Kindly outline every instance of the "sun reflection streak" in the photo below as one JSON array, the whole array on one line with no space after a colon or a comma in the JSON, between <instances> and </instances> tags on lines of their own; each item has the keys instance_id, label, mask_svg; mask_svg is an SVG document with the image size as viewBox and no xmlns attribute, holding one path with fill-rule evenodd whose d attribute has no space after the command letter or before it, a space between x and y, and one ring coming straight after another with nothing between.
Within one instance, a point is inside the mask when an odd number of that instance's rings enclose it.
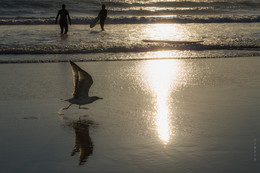
<instances>
[{"instance_id":1,"label":"sun reflection streak","mask_svg":"<svg viewBox=\"0 0 260 173\"><path fill-rule=\"evenodd\" d=\"M145 83L147 87L152 93L156 101L154 107L156 111L154 113L155 117L154 122L160 141L165 145L169 143L172 136L174 136L174 129L172 120L174 115L173 113L171 102L171 96L175 89L176 91L177 84L181 74L181 61L175 60L156 60L152 61L146 61L142 69L146 78ZM184 38L184 34L180 28L181 26L177 24L173 25L165 24L153 24L147 26L145 30L143 35L146 39L159 40L170 40L168 39L180 40ZM161 50L161 51L152 52L152 57L159 58L165 58L172 57L173 53L176 57L177 55L176 51L165 51Z\"/></svg>"},{"instance_id":2,"label":"sun reflection streak","mask_svg":"<svg viewBox=\"0 0 260 173\"><path fill-rule=\"evenodd\" d=\"M164 144L167 144L170 140L171 136L174 136L173 131L173 130L170 114L172 115L172 111L168 109L170 108L169 102L170 96L176 86L175 84L178 79L179 73L180 65L179 61L171 61L167 60L161 61L153 60L155 61L147 61L143 67L143 71L145 76L146 76L147 81L146 82L147 86L152 92L156 100L155 108L156 110L155 115L155 119L154 119L156 127L160 141Z\"/></svg>"}]
</instances>

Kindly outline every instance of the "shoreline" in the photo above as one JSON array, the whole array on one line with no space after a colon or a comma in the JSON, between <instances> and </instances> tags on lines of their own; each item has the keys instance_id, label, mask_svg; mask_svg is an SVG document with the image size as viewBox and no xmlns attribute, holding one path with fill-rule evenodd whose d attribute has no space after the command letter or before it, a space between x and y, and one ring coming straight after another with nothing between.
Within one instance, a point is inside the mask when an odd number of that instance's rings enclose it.
<instances>
[{"instance_id":1,"label":"shoreline","mask_svg":"<svg viewBox=\"0 0 260 173\"><path fill-rule=\"evenodd\" d=\"M70 61L70 60L74 62L107 62L134 61L141 61L160 60L194 60L213 59L229 59L254 58L260 58L260 56L259 55L253 56L237 56L217 57L184 57L176 58L178 57L166 58L139 58L133 59L135 58L129 59L104 59L106 60L98 59L79 59L75 58L75 56L79 56L86 55L87 57L87 54L58 54L59 55L63 56L61 55L69 56L74 55L74 57L70 59L70 58L63 60L20 60L14 61L4 60L0 60L0 64L31 64L54 63L65 63ZM5 54L0 56L1 59L1 56L8 56L6 57L15 56L24 56L28 57L28 55L31 56L47 56L44 54ZM54 54L53 55L53 56L57 56L57 54ZM49 53L48 56L51 56Z\"/></svg>"}]
</instances>

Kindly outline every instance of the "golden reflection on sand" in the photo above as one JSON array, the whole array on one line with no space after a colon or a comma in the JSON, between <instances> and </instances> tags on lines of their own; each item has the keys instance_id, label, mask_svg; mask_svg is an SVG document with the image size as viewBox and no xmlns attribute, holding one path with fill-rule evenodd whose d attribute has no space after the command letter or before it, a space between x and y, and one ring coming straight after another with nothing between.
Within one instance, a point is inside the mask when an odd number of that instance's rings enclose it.
<instances>
[{"instance_id":1,"label":"golden reflection on sand","mask_svg":"<svg viewBox=\"0 0 260 173\"><path fill-rule=\"evenodd\" d=\"M174 135L171 119L172 118L168 116L173 114L169 108L173 106L168 102L171 97L171 93L174 92L175 84L180 76L180 72L181 66L180 61L167 61L169 60L159 61L156 60L152 61L146 61L143 66L142 70L144 74L146 85L152 93L156 101L154 106L156 110L155 115L155 119L154 119L160 141L164 144L167 144L170 140L171 136L175 136Z\"/></svg>"}]
</instances>

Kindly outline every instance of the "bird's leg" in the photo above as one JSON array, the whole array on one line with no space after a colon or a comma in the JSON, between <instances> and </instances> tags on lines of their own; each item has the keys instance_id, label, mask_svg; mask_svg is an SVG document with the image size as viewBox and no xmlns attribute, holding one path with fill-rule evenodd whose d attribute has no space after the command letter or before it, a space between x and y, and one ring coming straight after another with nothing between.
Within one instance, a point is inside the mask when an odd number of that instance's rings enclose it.
<instances>
[{"instance_id":1,"label":"bird's leg","mask_svg":"<svg viewBox=\"0 0 260 173\"><path fill-rule=\"evenodd\" d=\"M64 110L68 109L71 105L74 105L72 104L71 104L67 107L61 108Z\"/></svg>"},{"instance_id":2,"label":"bird's leg","mask_svg":"<svg viewBox=\"0 0 260 173\"><path fill-rule=\"evenodd\" d=\"M87 108L80 107L80 106L79 104L79 109L89 109Z\"/></svg>"}]
</instances>

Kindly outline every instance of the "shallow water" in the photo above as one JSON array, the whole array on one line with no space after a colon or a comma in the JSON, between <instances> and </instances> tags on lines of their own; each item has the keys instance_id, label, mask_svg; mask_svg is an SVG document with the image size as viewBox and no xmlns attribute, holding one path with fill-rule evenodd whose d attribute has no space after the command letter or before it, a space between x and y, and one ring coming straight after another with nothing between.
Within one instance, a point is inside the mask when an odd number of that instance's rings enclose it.
<instances>
[{"instance_id":1,"label":"shallow water","mask_svg":"<svg viewBox=\"0 0 260 173\"><path fill-rule=\"evenodd\" d=\"M100 32L99 26L91 30L88 25L72 25L68 35L59 35L59 25L32 25L0 26L1 33L0 48L0 54L4 55L0 57L0 62L16 63L15 62L64 61L71 59L78 61L86 61L93 60L97 61L116 60L144 59L161 58L209 58L230 57L255 56L259 56L259 43L260 39L258 23L236 24L217 24L141 24L129 25L125 24L119 25L106 25L106 32ZM197 44L179 44L157 43L144 42L141 40L160 40L183 41L204 41ZM38 54L38 56L32 56L29 54ZM85 56L77 55L79 54L85 54ZM4 56L7 54L10 56Z\"/></svg>"},{"instance_id":2,"label":"shallow water","mask_svg":"<svg viewBox=\"0 0 260 173\"><path fill-rule=\"evenodd\" d=\"M2 64L0 76L2 80L1 85L0 97L1 107L0 125L1 143L0 172L144 172L258 172L260 169L256 153L259 136L259 75L259 57L251 57L247 58L215 59L180 60L159 60L108 62L95 62L79 63L77 64L90 73L95 81L91 89L91 95L96 95L105 98L88 106L89 110L80 110L74 105L60 117L57 113L58 109L68 104L60 102L59 98L70 98L73 86L71 70L68 63L28 64ZM72 151L79 146L80 150L71 157Z\"/></svg>"}]
</instances>

